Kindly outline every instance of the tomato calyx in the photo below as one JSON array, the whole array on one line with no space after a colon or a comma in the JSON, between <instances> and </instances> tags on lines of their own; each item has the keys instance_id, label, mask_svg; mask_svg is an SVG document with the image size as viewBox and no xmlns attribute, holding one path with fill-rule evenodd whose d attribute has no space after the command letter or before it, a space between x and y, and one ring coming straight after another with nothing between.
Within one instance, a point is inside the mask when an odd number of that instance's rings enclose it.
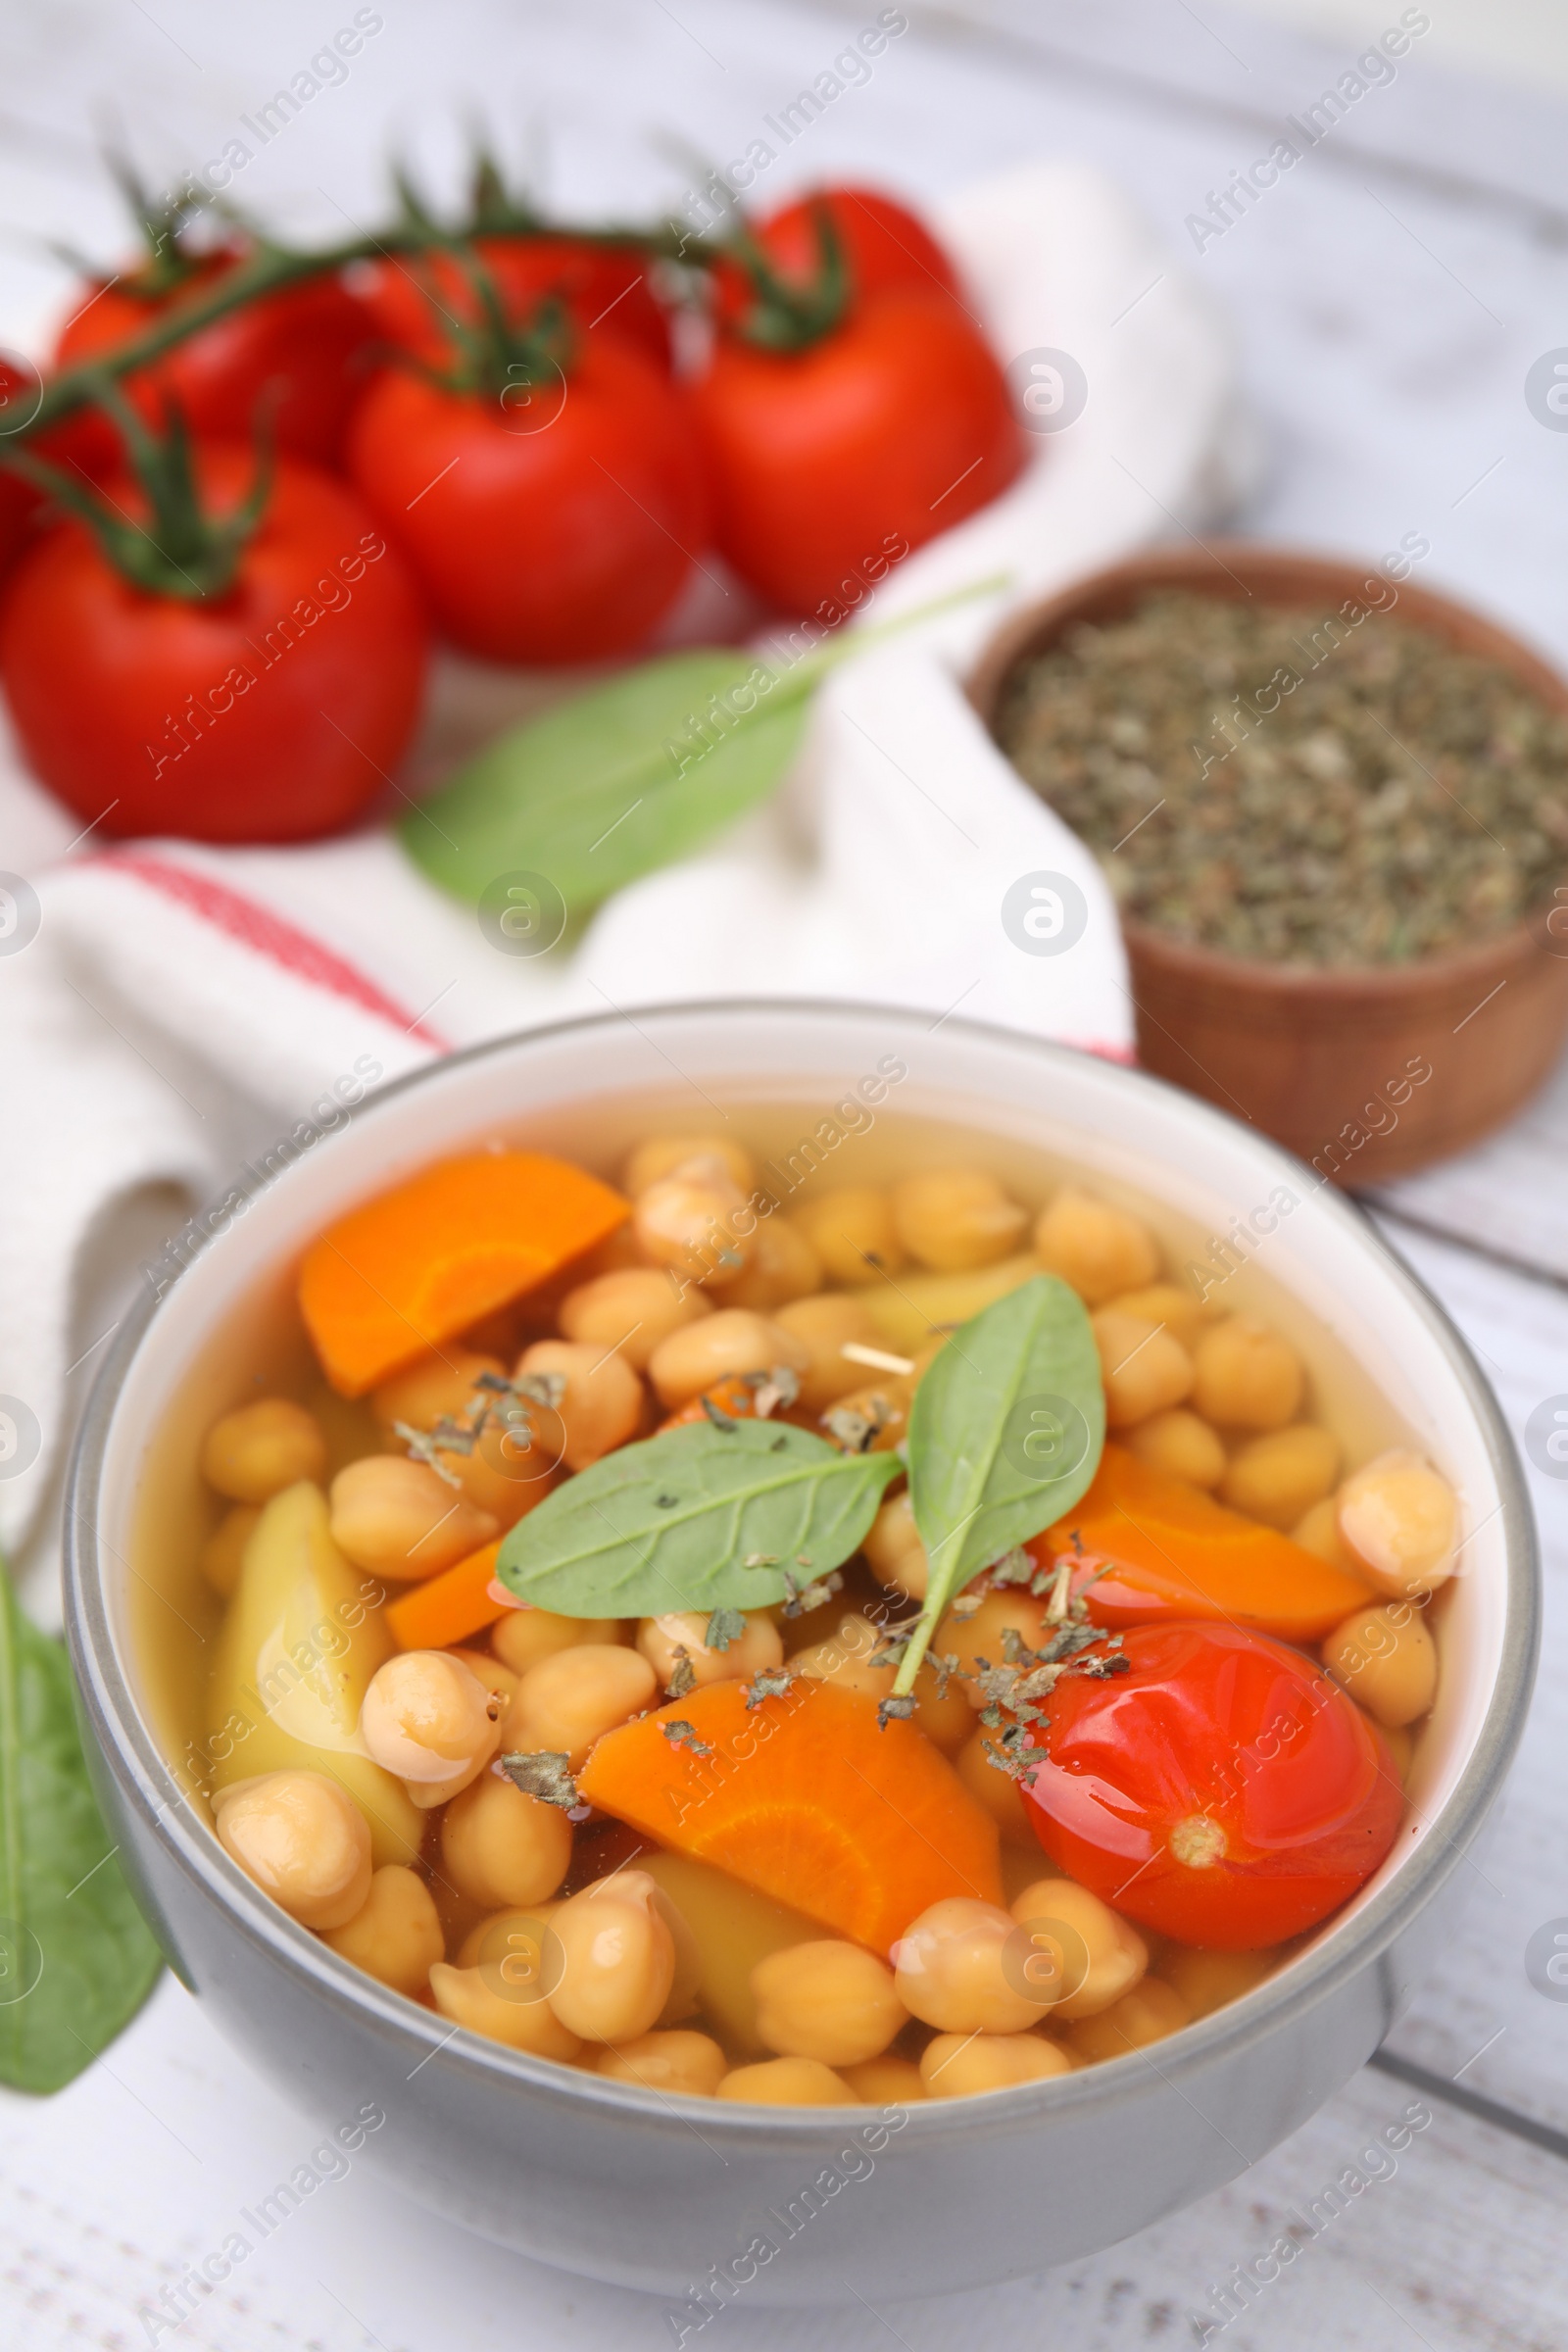
<instances>
[{"instance_id":1,"label":"tomato calyx","mask_svg":"<svg viewBox=\"0 0 1568 2352\"><path fill-rule=\"evenodd\" d=\"M750 306L728 330L738 338L763 350L787 354L808 349L840 327L848 313L855 290L842 237L826 204L816 199L810 212L817 249L815 270L807 278L785 277L743 222L738 225L722 250L743 278L751 298Z\"/></svg>"},{"instance_id":2,"label":"tomato calyx","mask_svg":"<svg viewBox=\"0 0 1568 2352\"><path fill-rule=\"evenodd\" d=\"M272 484L272 453L264 411L258 419L256 471L247 497L229 511L217 514L205 509L196 479L190 436L177 403L166 397L162 431L149 425L111 378L104 377L99 398L121 431L127 468L142 494L146 513L139 520L58 466L21 449L2 461L46 494L90 531L104 559L122 578L146 594L191 602L218 600L231 588L245 550L265 515Z\"/></svg>"},{"instance_id":3,"label":"tomato calyx","mask_svg":"<svg viewBox=\"0 0 1568 2352\"><path fill-rule=\"evenodd\" d=\"M525 408L528 394L536 387L566 378L577 352L577 336L565 302L559 293L547 293L525 318L509 318L496 278L476 251L466 243L444 240L442 248L466 276L474 300L474 314L466 318L444 307L428 279L421 279L421 288L451 357L448 367L438 368L414 353L396 352L395 361L448 392L497 402L504 412L514 404Z\"/></svg>"}]
</instances>

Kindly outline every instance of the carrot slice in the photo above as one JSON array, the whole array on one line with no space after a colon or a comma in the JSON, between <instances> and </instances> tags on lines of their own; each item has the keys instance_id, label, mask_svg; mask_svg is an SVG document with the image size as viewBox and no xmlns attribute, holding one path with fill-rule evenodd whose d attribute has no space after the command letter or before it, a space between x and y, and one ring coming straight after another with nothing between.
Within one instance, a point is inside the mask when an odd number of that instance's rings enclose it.
<instances>
[{"instance_id":1,"label":"carrot slice","mask_svg":"<svg viewBox=\"0 0 1568 2352\"><path fill-rule=\"evenodd\" d=\"M500 1543L499 1538L424 1583L414 1586L384 1609L384 1622L402 1649L440 1648L456 1644L507 1615L510 1604L493 1599L488 1589L496 1576Z\"/></svg>"},{"instance_id":2,"label":"carrot slice","mask_svg":"<svg viewBox=\"0 0 1568 2352\"><path fill-rule=\"evenodd\" d=\"M749 1710L741 1682L716 1683L605 1735L577 1779L581 1797L640 1829L661 1844L714 1864L760 1891L882 1954L923 1909L946 1896L971 1895L996 1904L1002 1900L998 1831L944 1756L908 1722L895 1720L879 1731L875 1699L805 1678ZM685 1722L690 1735L671 1740L664 1730Z\"/></svg>"},{"instance_id":3,"label":"carrot slice","mask_svg":"<svg viewBox=\"0 0 1568 2352\"><path fill-rule=\"evenodd\" d=\"M710 1409L732 1419L755 1417L760 1384L741 1375L729 1375L677 1408L661 1424L658 1434L710 1417Z\"/></svg>"},{"instance_id":4,"label":"carrot slice","mask_svg":"<svg viewBox=\"0 0 1568 2352\"><path fill-rule=\"evenodd\" d=\"M627 1201L596 1178L559 1159L527 1152L481 1152L440 1162L356 1209L325 1230L305 1253L298 1286L302 1314L331 1385L343 1396L358 1396L423 1352L530 1290L615 1229L629 1213Z\"/></svg>"},{"instance_id":5,"label":"carrot slice","mask_svg":"<svg viewBox=\"0 0 1568 2352\"><path fill-rule=\"evenodd\" d=\"M1075 1533L1082 1544L1085 1568L1108 1570L1083 1593L1091 1621L1111 1629L1188 1618L1220 1620L1295 1642L1314 1642L1373 1596L1360 1581L1274 1530L1231 1510L1179 1479L1146 1465L1123 1447L1107 1443L1094 1482L1076 1508L1025 1547L1045 1562L1072 1551Z\"/></svg>"}]
</instances>

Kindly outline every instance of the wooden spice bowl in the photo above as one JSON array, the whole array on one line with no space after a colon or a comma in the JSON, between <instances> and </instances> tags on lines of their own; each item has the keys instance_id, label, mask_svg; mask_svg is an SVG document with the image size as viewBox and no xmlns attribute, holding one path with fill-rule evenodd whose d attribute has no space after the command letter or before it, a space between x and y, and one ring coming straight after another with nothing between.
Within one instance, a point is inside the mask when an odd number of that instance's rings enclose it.
<instances>
[{"instance_id":1,"label":"wooden spice bowl","mask_svg":"<svg viewBox=\"0 0 1568 2352\"><path fill-rule=\"evenodd\" d=\"M1148 923L1123 916L1142 1066L1260 1127L1338 1184L1355 1190L1409 1172L1469 1146L1508 1119L1547 1078L1568 1037L1568 924L1559 940L1542 918L1519 922L1475 947L1434 954L1405 964L1323 967L1289 966L1191 945ZM1568 714L1568 681L1509 633L1450 600L1397 581L1376 566L1237 542L1210 542L1206 550L1152 549L1013 616L987 648L967 684L970 701L992 729L1003 684L1020 658L1043 652L1076 625L1126 619L1151 590L1179 589L1213 598L1320 609L1325 618L1374 585L1386 602L1360 624L1369 626L1389 612L1458 652L1494 661L1555 711Z\"/></svg>"}]
</instances>

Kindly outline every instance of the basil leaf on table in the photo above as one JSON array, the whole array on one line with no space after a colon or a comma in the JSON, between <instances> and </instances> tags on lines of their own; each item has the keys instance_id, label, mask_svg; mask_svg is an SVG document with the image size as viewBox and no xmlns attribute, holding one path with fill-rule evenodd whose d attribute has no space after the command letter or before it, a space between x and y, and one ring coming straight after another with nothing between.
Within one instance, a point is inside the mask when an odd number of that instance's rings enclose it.
<instances>
[{"instance_id":1,"label":"basil leaf on table","mask_svg":"<svg viewBox=\"0 0 1568 2352\"><path fill-rule=\"evenodd\" d=\"M785 1596L791 1580L827 1572L852 1555L867 1533L887 1484L903 1469L895 1453L847 1455L806 1430L769 1421L741 1420L725 1431L709 1422L689 1424L618 1449L570 1479L516 1524L501 1544L499 1580L520 1598L557 1613L596 1619L765 1606Z\"/></svg>"},{"instance_id":2,"label":"basil leaf on table","mask_svg":"<svg viewBox=\"0 0 1568 2352\"><path fill-rule=\"evenodd\" d=\"M688 853L771 792L795 754L819 669L806 662L781 674L746 649L688 651L640 665L498 737L434 797L409 811L398 828L408 853L428 877L458 897L477 901L497 875L510 870L535 871L549 878L572 914L586 911L626 883Z\"/></svg>"},{"instance_id":3,"label":"basil leaf on table","mask_svg":"<svg viewBox=\"0 0 1568 2352\"><path fill-rule=\"evenodd\" d=\"M131 1897L92 1794L74 1707L71 1670L65 1650L24 1616L0 1565L0 2082L27 2092L48 2093L63 2087L114 2039L144 2000L162 1967L161 1955Z\"/></svg>"},{"instance_id":4,"label":"basil leaf on table","mask_svg":"<svg viewBox=\"0 0 1568 2352\"><path fill-rule=\"evenodd\" d=\"M1036 1535L1071 1508L1093 1482L1104 1441L1104 1401L1100 1358L1088 1311L1076 1294L1057 1277L1041 1274L995 1301L956 1331L928 1367L914 1396L907 1440L911 1507L928 1561L928 1592L894 1688L899 1696L909 1690L931 1637L954 1595L993 1559Z\"/></svg>"},{"instance_id":5,"label":"basil leaf on table","mask_svg":"<svg viewBox=\"0 0 1568 2352\"><path fill-rule=\"evenodd\" d=\"M836 635L791 662L772 662L745 647L697 648L645 662L499 736L439 792L410 810L397 827L406 852L433 883L473 904L504 874L533 874L553 885L569 917L584 913L629 882L687 855L774 791L797 751L815 686L831 669L946 609L1008 584L994 576L934 600L880 626Z\"/></svg>"}]
</instances>

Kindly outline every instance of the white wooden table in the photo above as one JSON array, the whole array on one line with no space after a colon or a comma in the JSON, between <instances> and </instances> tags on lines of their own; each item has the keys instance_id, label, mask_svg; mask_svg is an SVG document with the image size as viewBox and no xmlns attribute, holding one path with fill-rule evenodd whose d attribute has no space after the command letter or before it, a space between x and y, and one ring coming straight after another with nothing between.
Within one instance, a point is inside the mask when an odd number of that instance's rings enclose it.
<instances>
[{"instance_id":1,"label":"white wooden table","mask_svg":"<svg viewBox=\"0 0 1568 2352\"><path fill-rule=\"evenodd\" d=\"M1184 221L1353 60L1217 6L1175 0L981 0L971 9L907 7L912 25L775 166L760 193L849 169L933 191L1033 152L1087 156L1126 181L1235 317L1261 444L1244 530L1378 555L1414 530L1433 546L1421 578L1483 604L1568 662L1568 584L1561 526L1568 443L1526 408L1526 369L1568 334L1568 109L1439 79L1414 46L1392 86L1371 89L1305 163L1199 255ZM946 2346L956 2334L1086 2351L1195 2340L1191 2315L1414 2097L1431 2105L1433 2123L1224 2334L1237 2347L1552 2351L1568 2342L1559 2217L1568 2180L1568 2003L1538 1991L1525 1973L1531 1936L1568 1911L1562 1785L1568 1765L1568 1485L1531 1470L1546 1555L1545 1651L1536 1702L1498 1838L1472 1869L1468 1918L1385 2052L1295 2137L1216 2196L1090 2263L983 2296L819 2315L725 2314L719 2332L734 2352ZM232 193L328 234L381 204L379 166L389 128L406 151L450 160L465 99L538 141L553 198L585 212L643 211L679 187L656 142L680 139L722 162L878 12L873 7L608 0L573 10L507 0L387 1L345 84L324 91L246 167ZM0 2095L0 2344L25 2352L81 2344L123 2352L150 2340L139 2311L310 2151L314 2132L242 2066L171 1979L128 2034L68 2092L45 2104ZM510 2352L669 2342L661 2305L538 2269L435 2221L356 2169L319 2188L169 2340L215 2351ZM220 18L195 0L50 0L9 20L0 106L0 220L114 248L118 227L89 150L95 108L134 125L149 167L172 172L211 155L354 14L292 1ZM1510 1132L1462 1162L1388 1193L1374 1212L1476 1347L1517 1433L1540 1401L1568 1388L1568 1071ZM18 339L55 297L56 277L18 247L0 262L0 315ZM1399 17L1393 0L1367 18L1369 37Z\"/></svg>"}]
</instances>

